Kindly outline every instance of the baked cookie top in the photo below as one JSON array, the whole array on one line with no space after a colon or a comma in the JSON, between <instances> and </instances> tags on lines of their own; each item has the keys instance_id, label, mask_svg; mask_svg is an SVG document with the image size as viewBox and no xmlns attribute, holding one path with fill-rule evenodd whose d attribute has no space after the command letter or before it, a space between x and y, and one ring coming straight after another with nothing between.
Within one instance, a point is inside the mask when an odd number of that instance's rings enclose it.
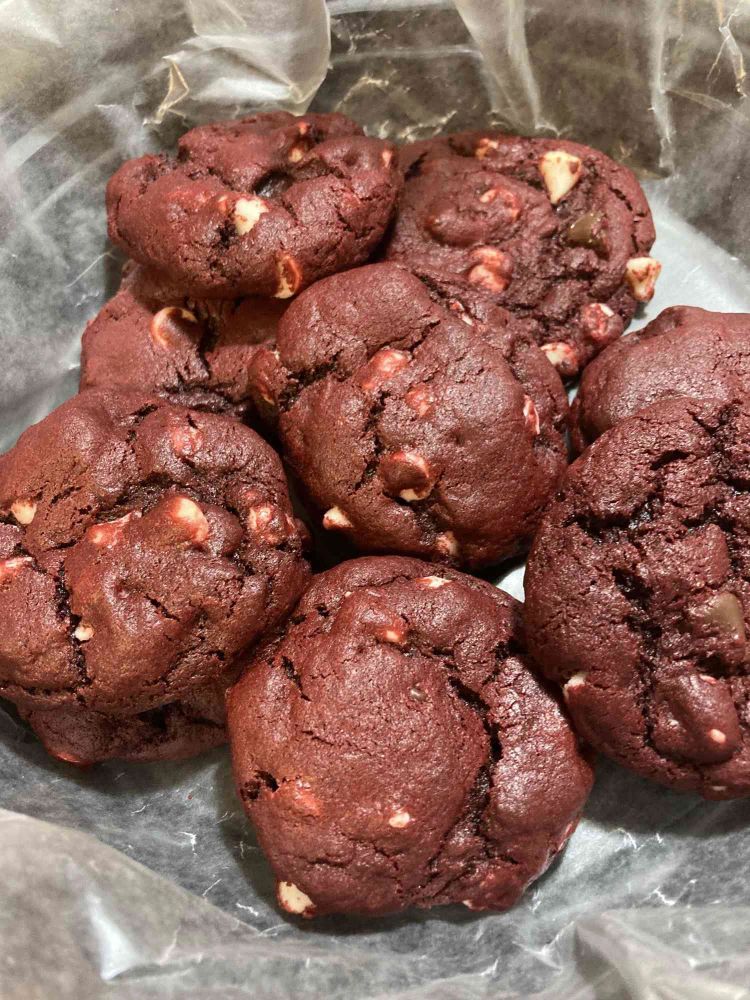
<instances>
[{"instance_id":1,"label":"baked cookie top","mask_svg":"<svg viewBox=\"0 0 750 1000\"><path fill-rule=\"evenodd\" d=\"M133 259L163 273L189 295L225 298L254 294L287 298L319 278L365 261L379 242L391 217L400 184L394 145L364 136L357 124L340 114L307 114L299 117L283 112L270 112L193 128L180 139L176 158L153 154L126 162L109 181L106 200L110 238Z\"/></svg>"},{"instance_id":2,"label":"baked cookie top","mask_svg":"<svg viewBox=\"0 0 750 1000\"><path fill-rule=\"evenodd\" d=\"M524 550L567 462L564 431L568 404L559 378L535 345L528 342L507 313L496 308L486 322L469 315L458 302L443 298L403 268L385 262L349 271L317 283L290 306L280 323L275 350L260 348L253 361L257 405L276 419L285 454L323 517L323 527L343 534L361 549L417 555L469 566L489 565Z\"/></svg>"},{"instance_id":3,"label":"baked cookie top","mask_svg":"<svg viewBox=\"0 0 750 1000\"><path fill-rule=\"evenodd\" d=\"M675 306L665 310L646 326L613 344L589 365L583 374L573 406L572 436L575 449L580 452L603 432L639 410L647 407L661 399L675 396L710 397L728 400L740 398L750 392L750 314L733 314L714 312L687 306Z\"/></svg>"},{"instance_id":4,"label":"baked cookie top","mask_svg":"<svg viewBox=\"0 0 750 1000\"><path fill-rule=\"evenodd\" d=\"M282 636L261 649L228 697L228 724L238 790L275 874L280 906L303 917L334 912L380 914L410 907L462 902L472 909L507 909L546 867L573 831L593 778L559 702L536 676L525 648L518 602L489 584L442 566L396 557L369 557L346 562L314 579Z\"/></svg>"},{"instance_id":5,"label":"baked cookie top","mask_svg":"<svg viewBox=\"0 0 750 1000\"><path fill-rule=\"evenodd\" d=\"M80 705L104 713L133 715L183 698L234 678L237 658L282 617L298 597L307 579L302 529L293 517L282 467L274 451L250 429L227 417L175 407L143 394L90 390L68 401L22 435L15 447L0 459L0 695L30 710Z\"/></svg>"},{"instance_id":6,"label":"baked cookie top","mask_svg":"<svg viewBox=\"0 0 750 1000\"><path fill-rule=\"evenodd\" d=\"M567 471L559 495L544 516L527 563L525 618L530 649L548 676L564 686L566 701L580 735L597 749L643 775L678 789L696 791L709 798L728 798L750 794L750 736L748 654L745 624L750 598L750 404L681 398L663 401L627 419L602 435Z\"/></svg>"},{"instance_id":7,"label":"baked cookie top","mask_svg":"<svg viewBox=\"0 0 750 1000\"><path fill-rule=\"evenodd\" d=\"M471 311L473 302L487 297L528 322L536 340L564 377L573 377L591 358L621 334L639 303L650 300L661 265L648 255L655 234L648 203L633 173L594 148L563 140L532 139L498 133L471 132L418 143L402 151L406 181L385 255L452 286L454 296Z\"/></svg>"}]
</instances>

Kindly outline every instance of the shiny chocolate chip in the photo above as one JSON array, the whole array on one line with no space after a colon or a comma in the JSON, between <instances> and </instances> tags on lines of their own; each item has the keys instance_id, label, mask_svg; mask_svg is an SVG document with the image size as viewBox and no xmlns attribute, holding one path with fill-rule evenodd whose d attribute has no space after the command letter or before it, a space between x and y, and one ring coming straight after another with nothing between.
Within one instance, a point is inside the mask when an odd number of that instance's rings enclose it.
<instances>
[{"instance_id":1,"label":"shiny chocolate chip","mask_svg":"<svg viewBox=\"0 0 750 1000\"><path fill-rule=\"evenodd\" d=\"M566 240L569 244L586 247L600 252L606 249L602 231L603 215L597 212L588 212L580 217L569 226L566 235Z\"/></svg>"}]
</instances>

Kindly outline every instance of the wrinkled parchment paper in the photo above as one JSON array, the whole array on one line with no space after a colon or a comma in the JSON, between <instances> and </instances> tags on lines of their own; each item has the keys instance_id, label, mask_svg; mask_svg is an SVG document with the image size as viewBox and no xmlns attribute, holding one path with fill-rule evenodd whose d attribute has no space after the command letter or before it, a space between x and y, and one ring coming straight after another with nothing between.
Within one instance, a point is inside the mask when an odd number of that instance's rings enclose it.
<instances>
[{"instance_id":1,"label":"wrinkled parchment paper","mask_svg":"<svg viewBox=\"0 0 750 1000\"><path fill-rule=\"evenodd\" d=\"M635 326L676 302L728 310L750 310L750 161L746 66L750 4L729 0L613 0L568 4L550 0L331 0L229 0L8 0L0 6L0 445L9 447L23 428L75 391L81 328L116 286L121 261L106 242L102 194L107 177L125 157L170 144L191 124L260 107L340 109L361 120L372 133L403 139L492 124L519 131L569 136L598 145L640 171L647 180L659 232L655 253L665 265L656 296ZM203 998L475 998L733 1000L750 997L750 802L711 803L666 792L604 762L582 826L563 856L509 915L474 915L459 907L375 921L331 919L304 925L283 919L273 905L271 878L233 796L225 751L180 764L149 766L109 764L83 771L50 761L10 710L0 710L0 994L1 1000ZM520 597L522 569L516 566L501 582Z\"/></svg>"}]
</instances>

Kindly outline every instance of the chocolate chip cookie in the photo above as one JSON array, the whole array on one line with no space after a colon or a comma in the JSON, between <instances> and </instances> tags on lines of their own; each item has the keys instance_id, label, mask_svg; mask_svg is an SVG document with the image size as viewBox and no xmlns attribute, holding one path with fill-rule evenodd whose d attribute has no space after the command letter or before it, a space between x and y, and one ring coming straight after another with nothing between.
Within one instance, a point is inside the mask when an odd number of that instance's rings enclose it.
<instances>
[{"instance_id":1,"label":"chocolate chip cookie","mask_svg":"<svg viewBox=\"0 0 750 1000\"><path fill-rule=\"evenodd\" d=\"M647 326L612 345L588 366L583 375L573 407L572 439L577 451L581 451L602 433L625 418L663 398L685 395L698 398L707 396L728 400L737 399L750 392L750 314L732 314L713 312L694 307L676 306L665 310Z\"/></svg>"},{"instance_id":2,"label":"chocolate chip cookie","mask_svg":"<svg viewBox=\"0 0 750 1000\"><path fill-rule=\"evenodd\" d=\"M597 749L644 776L674 788L720 799L750 795L750 681L745 620L750 606L750 403L681 398L658 402L605 432L567 471L558 497L544 516L527 564L525 619L530 650L549 677L564 685L565 698L579 734Z\"/></svg>"},{"instance_id":3,"label":"chocolate chip cookie","mask_svg":"<svg viewBox=\"0 0 750 1000\"><path fill-rule=\"evenodd\" d=\"M216 693L236 677L238 658L287 613L306 583L308 572L302 555L303 531L293 517L278 456L253 431L228 417L172 406L142 393L89 390L67 402L24 434L0 462L0 695L16 704L55 755L85 763L112 755L142 759L182 754L222 740L223 731Z\"/></svg>"},{"instance_id":4,"label":"chocolate chip cookie","mask_svg":"<svg viewBox=\"0 0 750 1000\"><path fill-rule=\"evenodd\" d=\"M138 267L124 276L121 288L88 325L82 339L80 387L137 388L181 405L218 412L225 412L242 420L252 415L248 378L250 362L258 344L273 338L287 303L272 298L248 297L237 300L195 300L179 296L164 297L164 289L155 286L151 276Z\"/></svg>"},{"instance_id":5,"label":"chocolate chip cookie","mask_svg":"<svg viewBox=\"0 0 750 1000\"><path fill-rule=\"evenodd\" d=\"M535 345L526 341L510 315L496 308L486 322L469 315L456 300L446 299L401 267L385 262L349 271L317 283L290 306L279 324L276 349L260 348L253 359L257 406L276 417L286 456L322 517L323 527L345 536L363 551L407 553L472 567L493 564L524 550L567 462L563 435L568 406L560 379Z\"/></svg>"},{"instance_id":6,"label":"chocolate chip cookie","mask_svg":"<svg viewBox=\"0 0 750 1000\"><path fill-rule=\"evenodd\" d=\"M518 602L490 585L442 566L399 557L370 557L347 562L315 578L294 613L284 635L261 648L228 698L228 723L237 787L276 877L279 904L285 911L307 917L337 912L374 914L462 901L470 909L507 909L547 866L574 829L591 786L592 772L558 703L537 676L525 648Z\"/></svg>"},{"instance_id":7,"label":"chocolate chip cookie","mask_svg":"<svg viewBox=\"0 0 750 1000\"><path fill-rule=\"evenodd\" d=\"M357 125L340 114L308 114L298 117L283 112L271 112L194 128L180 139L177 158L149 155L125 163L112 177L106 189L109 237L134 259L164 274L188 294L221 298L254 295L287 298L319 278L365 261L379 242L391 217L401 181L392 144L364 136Z\"/></svg>"},{"instance_id":8,"label":"chocolate chip cookie","mask_svg":"<svg viewBox=\"0 0 750 1000\"><path fill-rule=\"evenodd\" d=\"M451 285L453 294L470 311L475 300L488 297L528 322L538 343L565 378L571 377L608 344L620 336L639 303L650 300L661 265L648 255L655 234L647 201L633 173L592 148L563 140L530 139L496 133L465 133L420 143L403 152L406 180L395 225L386 249L386 258L408 262L413 269Z\"/></svg>"}]
</instances>

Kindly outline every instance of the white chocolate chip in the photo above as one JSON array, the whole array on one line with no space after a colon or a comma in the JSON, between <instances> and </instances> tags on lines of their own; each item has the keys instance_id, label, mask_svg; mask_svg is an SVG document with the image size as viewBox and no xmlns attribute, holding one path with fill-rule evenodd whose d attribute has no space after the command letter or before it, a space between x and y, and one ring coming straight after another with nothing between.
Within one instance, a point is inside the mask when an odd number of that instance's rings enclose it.
<instances>
[{"instance_id":1,"label":"white chocolate chip","mask_svg":"<svg viewBox=\"0 0 750 1000\"><path fill-rule=\"evenodd\" d=\"M333 530L337 529L342 530L352 527L352 523L345 513L338 507L334 507L327 510L323 517L323 527L328 530Z\"/></svg>"},{"instance_id":2,"label":"white chocolate chip","mask_svg":"<svg viewBox=\"0 0 750 1000\"><path fill-rule=\"evenodd\" d=\"M169 306L158 311L151 319L149 330L152 341L162 348L168 350L173 346L173 342L169 335L169 325L179 319L192 323L198 323L195 314L186 308L175 306Z\"/></svg>"},{"instance_id":3,"label":"white chocolate chip","mask_svg":"<svg viewBox=\"0 0 750 1000\"><path fill-rule=\"evenodd\" d=\"M429 577L417 578L415 579L415 583L420 586L427 589L439 589L449 584L450 580L436 576L427 576Z\"/></svg>"},{"instance_id":4,"label":"white chocolate chip","mask_svg":"<svg viewBox=\"0 0 750 1000\"><path fill-rule=\"evenodd\" d=\"M727 739L726 734L722 731L714 728L709 731L708 735L711 740L719 745L723 745Z\"/></svg>"},{"instance_id":5,"label":"white chocolate chip","mask_svg":"<svg viewBox=\"0 0 750 1000\"><path fill-rule=\"evenodd\" d=\"M277 884L277 896L280 906L287 912L298 915L312 915L315 909L314 903L305 893L292 883L282 881Z\"/></svg>"},{"instance_id":6,"label":"white chocolate chip","mask_svg":"<svg viewBox=\"0 0 750 1000\"><path fill-rule=\"evenodd\" d=\"M33 561L31 557L13 557L0 562L0 584L13 578L23 566L32 564Z\"/></svg>"},{"instance_id":7,"label":"white chocolate chip","mask_svg":"<svg viewBox=\"0 0 750 1000\"><path fill-rule=\"evenodd\" d=\"M602 342L608 340L615 333L619 331L619 326L615 325L614 331L609 321L615 314L611 308L603 303L588 303L581 311L581 321L587 335L595 342Z\"/></svg>"},{"instance_id":8,"label":"white chocolate chip","mask_svg":"<svg viewBox=\"0 0 750 1000\"><path fill-rule=\"evenodd\" d=\"M243 236L252 230L258 222L262 215L269 211L269 207L265 201L259 197L241 198L235 203L233 217L235 229L238 235Z\"/></svg>"},{"instance_id":9,"label":"white chocolate chip","mask_svg":"<svg viewBox=\"0 0 750 1000\"><path fill-rule=\"evenodd\" d=\"M303 146L298 144L292 147L288 155L288 160L293 163L296 163L302 160L308 150Z\"/></svg>"},{"instance_id":10,"label":"white chocolate chip","mask_svg":"<svg viewBox=\"0 0 750 1000\"><path fill-rule=\"evenodd\" d=\"M632 258L626 263L625 277L634 298L640 302L648 302L653 297L655 284L661 270L661 263L648 255L642 257Z\"/></svg>"},{"instance_id":11,"label":"white chocolate chip","mask_svg":"<svg viewBox=\"0 0 750 1000\"><path fill-rule=\"evenodd\" d=\"M456 557L459 553L459 546L456 538L453 532L448 531L438 535L435 542L436 549L443 555L451 557Z\"/></svg>"},{"instance_id":12,"label":"white chocolate chip","mask_svg":"<svg viewBox=\"0 0 750 1000\"><path fill-rule=\"evenodd\" d=\"M12 515L19 524L25 526L31 524L34 519L37 509L37 504L31 499L16 500L11 506L10 510Z\"/></svg>"},{"instance_id":13,"label":"white chocolate chip","mask_svg":"<svg viewBox=\"0 0 750 1000\"><path fill-rule=\"evenodd\" d=\"M575 688L583 686L586 683L587 673L582 671L572 675L570 679L565 684L563 688L563 695L567 699L569 691Z\"/></svg>"},{"instance_id":14,"label":"white chocolate chip","mask_svg":"<svg viewBox=\"0 0 750 1000\"><path fill-rule=\"evenodd\" d=\"M499 148L499 141L485 137L479 138L479 140L474 153L475 157L481 159L487 156L490 152Z\"/></svg>"},{"instance_id":15,"label":"white chocolate chip","mask_svg":"<svg viewBox=\"0 0 750 1000\"><path fill-rule=\"evenodd\" d=\"M174 451L178 456L193 455L199 450L202 444L202 436L199 430L189 425L188 426L173 428L170 434L170 438Z\"/></svg>"},{"instance_id":16,"label":"white chocolate chip","mask_svg":"<svg viewBox=\"0 0 750 1000\"><path fill-rule=\"evenodd\" d=\"M473 250L471 254L472 259L479 261L469 271L467 277L469 282L491 292L501 292L509 285L512 272L512 259L509 254L488 246L482 246Z\"/></svg>"},{"instance_id":17,"label":"white chocolate chip","mask_svg":"<svg viewBox=\"0 0 750 1000\"><path fill-rule=\"evenodd\" d=\"M534 401L528 396L524 396L523 414L526 425L531 431L534 436L540 435L540 419Z\"/></svg>"},{"instance_id":18,"label":"white chocolate chip","mask_svg":"<svg viewBox=\"0 0 750 1000\"><path fill-rule=\"evenodd\" d=\"M471 316L467 313L465 307L458 300L452 300L449 304L449 310L457 315L460 320L470 327L475 326L474 321Z\"/></svg>"},{"instance_id":19,"label":"white chocolate chip","mask_svg":"<svg viewBox=\"0 0 750 1000\"><path fill-rule=\"evenodd\" d=\"M393 160L393 151L389 149L384 149L381 153L381 160L385 168L390 168Z\"/></svg>"},{"instance_id":20,"label":"white chocolate chip","mask_svg":"<svg viewBox=\"0 0 750 1000\"><path fill-rule=\"evenodd\" d=\"M701 680L710 685L715 685L718 683L717 679L710 675L700 674L699 676Z\"/></svg>"},{"instance_id":21,"label":"white chocolate chip","mask_svg":"<svg viewBox=\"0 0 750 1000\"><path fill-rule=\"evenodd\" d=\"M210 529L207 519L198 504L186 497L176 497L169 506L169 514L171 518L184 526L190 537L190 541L194 544L201 544L207 540L210 533Z\"/></svg>"},{"instance_id":22,"label":"white chocolate chip","mask_svg":"<svg viewBox=\"0 0 750 1000\"><path fill-rule=\"evenodd\" d=\"M490 204L500 198L506 211L507 216L511 222L515 222L521 214L522 205L520 199L515 195L509 191L499 188L489 188L479 196L479 201L484 204Z\"/></svg>"},{"instance_id":23,"label":"white chocolate chip","mask_svg":"<svg viewBox=\"0 0 750 1000\"><path fill-rule=\"evenodd\" d=\"M250 531L269 545L277 545L287 537L290 529L293 529L293 521L277 507L268 503L262 503L249 508L247 515L247 524Z\"/></svg>"},{"instance_id":24,"label":"white chocolate chip","mask_svg":"<svg viewBox=\"0 0 750 1000\"><path fill-rule=\"evenodd\" d=\"M378 633L378 637L383 641L397 645L403 645L406 635L405 631L401 626L385 627Z\"/></svg>"},{"instance_id":25,"label":"white chocolate chip","mask_svg":"<svg viewBox=\"0 0 750 1000\"><path fill-rule=\"evenodd\" d=\"M133 519L141 517L141 513L136 511L110 522L105 522L92 526L87 533L87 540L95 545L109 547L119 541L125 526Z\"/></svg>"},{"instance_id":26,"label":"white chocolate chip","mask_svg":"<svg viewBox=\"0 0 750 1000\"><path fill-rule=\"evenodd\" d=\"M381 472L385 481L391 485L399 483L411 482L412 486L406 486L397 492L400 498L408 502L416 502L424 499L431 493L435 483L435 477L429 465L422 455L416 452L407 450L402 450L390 454L383 459L380 466Z\"/></svg>"},{"instance_id":27,"label":"white chocolate chip","mask_svg":"<svg viewBox=\"0 0 750 1000\"><path fill-rule=\"evenodd\" d=\"M561 372L566 375L571 375L578 371L579 361L577 351L565 342L553 342L541 345L541 349L545 354L552 365Z\"/></svg>"},{"instance_id":28,"label":"white chocolate chip","mask_svg":"<svg viewBox=\"0 0 750 1000\"><path fill-rule=\"evenodd\" d=\"M550 150L543 154L539 162L539 169L550 200L552 205L557 205L573 188L578 182L582 174L582 162L580 158L563 150Z\"/></svg>"},{"instance_id":29,"label":"white chocolate chip","mask_svg":"<svg viewBox=\"0 0 750 1000\"><path fill-rule=\"evenodd\" d=\"M286 254L281 256L277 262L277 266L278 282L274 297L282 299L288 298L294 295L300 286L302 277L300 268L295 259L290 255Z\"/></svg>"},{"instance_id":30,"label":"white chocolate chip","mask_svg":"<svg viewBox=\"0 0 750 1000\"><path fill-rule=\"evenodd\" d=\"M410 358L408 353L394 349L386 348L377 352L369 361L364 369L365 377L362 378L360 383L363 389L369 391L376 388L384 381L390 378L409 364Z\"/></svg>"},{"instance_id":31,"label":"white chocolate chip","mask_svg":"<svg viewBox=\"0 0 750 1000\"><path fill-rule=\"evenodd\" d=\"M405 394L404 401L410 408L416 412L419 417L423 417L430 413L433 408L433 399L427 385L417 385L412 388Z\"/></svg>"},{"instance_id":32,"label":"white chocolate chip","mask_svg":"<svg viewBox=\"0 0 750 1000\"><path fill-rule=\"evenodd\" d=\"M81 642L87 642L94 636L94 629L89 625L81 621L74 631L74 637Z\"/></svg>"},{"instance_id":33,"label":"white chocolate chip","mask_svg":"<svg viewBox=\"0 0 750 1000\"><path fill-rule=\"evenodd\" d=\"M710 787L712 791L719 793L723 793L723 792L727 791L728 786L724 785L711 785Z\"/></svg>"},{"instance_id":34,"label":"white chocolate chip","mask_svg":"<svg viewBox=\"0 0 750 1000\"><path fill-rule=\"evenodd\" d=\"M393 813L388 820L388 824L395 829L404 829L413 819L407 811L400 809Z\"/></svg>"}]
</instances>

